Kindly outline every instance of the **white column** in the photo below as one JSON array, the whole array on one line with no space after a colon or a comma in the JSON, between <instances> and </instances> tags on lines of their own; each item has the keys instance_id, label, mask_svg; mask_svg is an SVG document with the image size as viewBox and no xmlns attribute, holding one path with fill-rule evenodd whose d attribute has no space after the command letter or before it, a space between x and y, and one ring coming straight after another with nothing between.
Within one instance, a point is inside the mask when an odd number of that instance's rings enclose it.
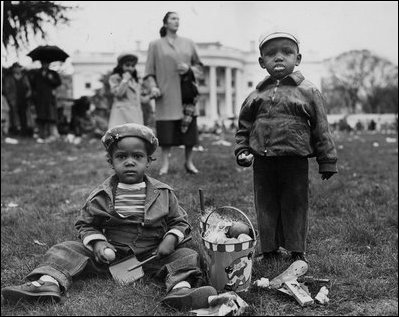
<instances>
[{"instance_id":1,"label":"white column","mask_svg":"<svg viewBox=\"0 0 399 317\"><path fill-rule=\"evenodd\" d=\"M235 90L236 94L235 103L235 115L238 117L243 101L243 95L242 93L244 85L243 81L242 70L238 69L236 69L235 76Z\"/></svg>"},{"instance_id":2,"label":"white column","mask_svg":"<svg viewBox=\"0 0 399 317\"><path fill-rule=\"evenodd\" d=\"M209 75L210 73L209 86L210 95L209 110L209 114L206 116L208 117L212 120L216 120L218 119L217 108L217 97L216 76L216 67L214 66L210 66L210 70Z\"/></svg>"},{"instance_id":3,"label":"white column","mask_svg":"<svg viewBox=\"0 0 399 317\"><path fill-rule=\"evenodd\" d=\"M226 67L225 70L225 115L228 117L232 117L233 115L232 95L232 70L230 67Z\"/></svg>"}]
</instances>

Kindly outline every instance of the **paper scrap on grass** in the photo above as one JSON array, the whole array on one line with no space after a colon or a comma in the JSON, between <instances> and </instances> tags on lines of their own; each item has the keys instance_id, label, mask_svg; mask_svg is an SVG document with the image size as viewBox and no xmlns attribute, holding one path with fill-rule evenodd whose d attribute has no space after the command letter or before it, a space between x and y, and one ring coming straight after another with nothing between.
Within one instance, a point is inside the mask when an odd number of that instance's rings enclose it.
<instances>
[{"instance_id":1,"label":"paper scrap on grass","mask_svg":"<svg viewBox=\"0 0 399 317\"><path fill-rule=\"evenodd\" d=\"M262 288L268 288L270 284L270 282L268 278L266 278L262 277L262 278L255 281L254 280L254 285L255 285Z\"/></svg>"},{"instance_id":2,"label":"paper scrap on grass","mask_svg":"<svg viewBox=\"0 0 399 317\"><path fill-rule=\"evenodd\" d=\"M18 204L11 202L10 202L7 207L12 208L18 207Z\"/></svg>"},{"instance_id":3,"label":"paper scrap on grass","mask_svg":"<svg viewBox=\"0 0 399 317\"><path fill-rule=\"evenodd\" d=\"M387 137L386 140L387 143L393 143L397 142L397 139L395 138Z\"/></svg>"},{"instance_id":4,"label":"paper scrap on grass","mask_svg":"<svg viewBox=\"0 0 399 317\"><path fill-rule=\"evenodd\" d=\"M329 298L327 296L329 292L327 288L324 285L319 291L315 298L320 304L327 304L329 302Z\"/></svg>"},{"instance_id":5,"label":"paper scrap on grass","mask_svg":"<svg viewBox=\"0 0 399 317\"><path fill-rule=\"evenodd\" d=\"M193 151L203 152L207 150L202 146L201 145L193 147Z\"/></svg>"},{"instance_id":6,"label":"paper scrap on grass","mask_svg":"<svg viewBox=\"0 0 399 317\"><path fill-rule=\"evenodd\" d=\"M212 141L212 145L217 145L228 146L228 147L232 145L232 143L221 139L220 140L213 142Z\"/></svg>"},{"instance_id":7,"label":"paper scrap on grass","mask_svg":"<svg viewBox=\"0 0 399 317\"><path fill-rule=\"evenodd\" d=\"M8 137L7 136L4 140L6 144L18 144L19 142L18 140L13 138Z\"/></svg>"},{"instance_id":8,"label":"paper scrap on grass","mask_svg":"<svg viewBox=\"0 0 399 317\"><path fill-rule=\"evenodd\" d=\"M213 296L208 297L209 308L203 308L189 311L197 316L239 316L243 314L245 310L248 305L243 299L234 292L226 292L221 294Z\"/></svg>"},{"instance_id":9,"label":"paper scrap on grass","mask_svg":"<svg viewBox=\"0 0 399 317\"><path fill-rule=\"evenodd\" d=\"M44 243L43 243L35 239L34 242L36 244L41 246L45 246L48 244Z\"/></svg>"}]
</instances>

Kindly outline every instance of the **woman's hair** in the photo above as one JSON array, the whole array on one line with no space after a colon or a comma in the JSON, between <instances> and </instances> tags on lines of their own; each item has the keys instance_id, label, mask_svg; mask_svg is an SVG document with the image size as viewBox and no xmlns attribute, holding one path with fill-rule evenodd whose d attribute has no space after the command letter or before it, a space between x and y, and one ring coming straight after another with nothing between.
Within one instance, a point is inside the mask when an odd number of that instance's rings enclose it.
<instances>
[{"instance_id":1,"label":"woman's hair","mask_svg":"<svg viewBox=\"0 0 399 317\"><path fill-rule=\"evenodd\" d=\"M176 14L176 12L172 11L168 11L170 12L167 12L163 19L163 26L161 27L159 32L161 37L165 37L167 33L167 28L166 30L165 24L167 24L168 19L171 14Z\"/></svg>"},{"instance_id":2,"label":"woman's hair","mask_svg":"<svg viewBox=\"0 0 399 317\"><path fill-rule=\"evenodd\" d=\"M113 68L112 74L119 74L121 77L124 72L123 68L123 64L128 61L130 60L128 59L123 58L123 60L122 58L114 69ZM132 74L132 76L138 83L138 79L137 70L135 69Z\"/></svg>"}]
</instances>

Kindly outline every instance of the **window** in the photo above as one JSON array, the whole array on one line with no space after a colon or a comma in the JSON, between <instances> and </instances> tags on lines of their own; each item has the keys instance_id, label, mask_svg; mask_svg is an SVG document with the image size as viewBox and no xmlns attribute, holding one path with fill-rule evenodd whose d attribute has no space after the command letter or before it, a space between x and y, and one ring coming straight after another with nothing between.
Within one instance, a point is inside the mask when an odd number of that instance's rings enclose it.
<instances>
[{"instance_id":1,"label":"window","mask_svg":"<svg viewBox=\"0 0 399 317\"><path fill-rule=\"evenodd\" d=\"M247 85L248 85L249 88L253 86L253 82L252 81L248 81Z\"/></svg>"},{"instance_id":2,"label":"window","mask_svg":"<svg viewBox=\"0 0 399 317\"><path fill-rule=\"evenodd\" d=\"M85 84L85 88L87 89L91 89L91 83L90 82L86 82Z\"/></svg>"}]
</instances>

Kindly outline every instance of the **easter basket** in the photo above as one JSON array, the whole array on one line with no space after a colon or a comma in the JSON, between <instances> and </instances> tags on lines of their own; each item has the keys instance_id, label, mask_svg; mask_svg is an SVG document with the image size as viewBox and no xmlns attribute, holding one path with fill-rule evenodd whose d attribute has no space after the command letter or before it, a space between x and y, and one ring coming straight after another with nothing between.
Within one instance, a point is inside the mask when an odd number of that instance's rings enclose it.
<instances>
[{"instance_id":1,"label":"easter basket","mask_svg":"<svg viewBox=\"0 0 399 317\"><path fill-rule=\"evenodd\" d=\"M256 232L250 220L245 213L234 207L228 206L224 206L215 209L207 214L206 217L201 217L201 229L202 227L201 237L205 252L205 261L209 283L219 291L233 291L238 292L247 291L251 284L252 268L256 245L257 241L256 236ZM222 234L214 240L210 239L210 233L212 229L227 232L240 218L244 218L249 225L248 234L242 234L243 239L233 238L222 239ZM217 217L214 215L223 215ZM208 223L211 219L212 223ZM222 219L229 219L228 221Z\"/></svg>"}]
</instances>

